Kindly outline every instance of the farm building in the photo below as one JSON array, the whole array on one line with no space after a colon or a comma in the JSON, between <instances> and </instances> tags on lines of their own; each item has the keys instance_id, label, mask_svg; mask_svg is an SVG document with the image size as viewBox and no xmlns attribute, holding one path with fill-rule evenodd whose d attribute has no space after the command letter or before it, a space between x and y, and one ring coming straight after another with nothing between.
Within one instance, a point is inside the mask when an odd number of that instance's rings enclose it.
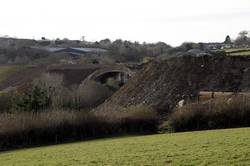
<instances>
[{"instance_id":1,"label":"farm building","mask_svg":"<svg viewBox=\"0 0 250 166\"><path fill-rule=\"evenodd\" d=\"M105 53L107 50L99 48L61 48L51 47L48 47L44 48L44 49L51 53L65 53L70 54L74 56L80 56L90 53L98 54Z\"/></svg>"},{"instance_id":2,"label":"farm building","mask_svg":"<svg viewBox=\"0 0 250 166\"><path fill-rule=\"evenodd\" d=\"M234 48L235 46L231 41L231 40L230 36L227 36L224 42L221 43L219 42L203 43L200 43L201 49L204 50L212 50L225 49Z\"/></svg>"}]
</instances>

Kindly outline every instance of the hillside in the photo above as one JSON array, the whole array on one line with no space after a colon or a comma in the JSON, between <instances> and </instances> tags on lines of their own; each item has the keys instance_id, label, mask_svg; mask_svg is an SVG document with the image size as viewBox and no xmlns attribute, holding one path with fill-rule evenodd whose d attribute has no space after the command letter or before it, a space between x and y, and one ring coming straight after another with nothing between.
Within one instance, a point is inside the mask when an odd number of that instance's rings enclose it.
<instances>
[{"instance_id":1,"label":"hillside","mask_svg":"<svg viewBox=\"0 0 250 166\"><path fill-rule=\"evenodd\" d=\"M126 64L114 64L110 65L100 64L52 64L50 65L6 65L0 66L0 91L1 91L12 88L18 88L16 89L22 88L29 87L30 83L36 78L45 73L57 74L62 75L64 79L64 83L66 86L77 85L81 84L88 76L98 70L103 71L107 70L107 71L115 69L126 68ZM132 66L127 66L130 68L134 70L139 70L132 68L136 65Z\"/></svg>"},{"instance_id":2,"label":"hillside","mask_svg":"<svg viewBox=\"0 0 250 166\"><path fill-rule=\"evenodd\" d=\"M0 67L0 83L6 80L7 78L8 80L8 76L17 71L21 69L21 66L13 65L3 65L1 66Z\"/></svg>"},{"instance_id":3,"label":"hillside","mask_svg":"<svg viewBox=\"0 0 250 166\"><path fill-rule=\"evenodd\" d=\"M0 67L0 91L5 90L11 88L16 88L19 90L28 86L29 86L33 79L39 76L44 72L46 71L46 66L41 66L23 65L6 65Z\"/></svg>"},{"instance_id":4,"label":"hillside","mask_svg":"<svg viewBox=\"0 0 250 166\"><path fill-rule=\"evenodd\" d=\"M104 139L99 140L68 144L21 150L0 153L0 165L10 166L11 165L47 165L118 165L155 165L159 166L172 165L183 165L183 163L190 165L248 165L250 160L250 149L249 147L250 141L249 137L250 133L250 128L243 128L241 129L236 129L220 130L196 132L191 132L171 134L165 134L145 136L140 136Z\"/></svg>"},{"instance_id":5,"label":"hillside","mask_svg":"<svg viewBox=\"0 0 250 166\"><path fill-rule=\"evenodd\" d=\"M144 104L152 106L159 110L168 110L174 107L177 103L179 101L183 99L188 99L195 100L199 91L212 91L210 90L219 91L245 91L250 90L249 69L250 63L250 59L242 57L232 57L220 56L214 55L216 56L202 56L200 57L186 56L178 58L173 58L169 60L159 62L155 61L147 65L141 70L119 90L99 108L102 109L110 109L121 106L126 107L130 105Z\"/></svg>"}]
</instances>

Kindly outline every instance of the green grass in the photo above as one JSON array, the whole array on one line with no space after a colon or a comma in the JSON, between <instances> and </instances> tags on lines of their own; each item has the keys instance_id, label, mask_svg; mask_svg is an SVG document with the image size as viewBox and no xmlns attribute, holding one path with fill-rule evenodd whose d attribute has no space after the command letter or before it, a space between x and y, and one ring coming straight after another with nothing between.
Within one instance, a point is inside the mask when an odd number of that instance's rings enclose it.
<instances>
[{"instance_id":1,"label":"green grass","mask_svg":"<svg viewBox=\"0 0 250 166\"><path fill-rule=\"evenodd\" d=\"M250 128L243 128L239 129L217 130L212 131L192 132L169 134L164 134L145 136L136 136L106 139L59 145L37 148L0 153L0 165L6 166L11 165L37 165L41 166L54 165L112 165L116 166L121 165L163 165L161 166L170 165L250 165Z\"/></svg>"},{"instance_id":2,"label":"green grass","mask_svg":"<svg viewBox=\"0 0 250 166\"><path fill-rule=\"evenodd\" d=\"M7 79L10 74L15 72L21 69L22 67L23 66L11 65L3 65L5 66L0 66L0 83L5 80Z\"/></svg>"},{"instance_id":3,"label":"green grass","mask_svg":"<svg viewBox=\"0 0 250 166\"><path fill-rule=\"evenodd\" d=\"M244 51L246 52L242 52L230 53L230 56L250 56L250 51Z\"/></svg>"},{"instance_id":4,"label":"green grass","mask_svg":"<svg viewBox=\"0 0 250 166\"><path fill-rule=\"evenodd\" d=\"M250 48L234 48L230 49L225 49L224 51L230 56L250 56Z\"/></svg>"},{"instance_id":5,"label":"green grass","mask_svg":"<svg viewBox=\"0 0 250 166\"><path fill-rule=\"evenodd\" d=\"M245 51L250 51L250 48L232 48L228 49L225 49L225 52L229 53L232 52Z\"/></svg>"}]
</instances>

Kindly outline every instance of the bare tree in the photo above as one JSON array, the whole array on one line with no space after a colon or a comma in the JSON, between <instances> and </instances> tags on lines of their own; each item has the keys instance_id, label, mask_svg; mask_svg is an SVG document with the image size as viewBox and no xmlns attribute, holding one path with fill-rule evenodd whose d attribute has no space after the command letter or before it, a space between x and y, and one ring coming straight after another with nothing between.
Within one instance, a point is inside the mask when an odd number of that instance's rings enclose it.
<instances>
[{"instance_id":1,"label":"bare tree","mask_svg":"<svg viewBox=\"0 0 250 166\"><path fill-rule=\"evenodd\" d=\"M58 108L62 106L64 101L64 97L68 95L64 95L65 91L66 93L66 89L63 85L63 76L58 74L53 74L47 73L45 74L44 74L40 77L34 80L33 82L33 86L35 86L39 87L47 92L48 96L52 101L52 107L54 108Z\"/></svg>"},{"instance_id":2,"label":"bare tree","mask_svg":"<svg viewBox=\"0 0 250 166\"><path fill-rule=\"evenodd\" d=\"M241 31L238 36L236 40L235 39L235 44L239 46L237 47L245 47L250 45L250 39L248 35L249 35L249 32L245 30L243 31Z\"/></svg>"}]
</instances>

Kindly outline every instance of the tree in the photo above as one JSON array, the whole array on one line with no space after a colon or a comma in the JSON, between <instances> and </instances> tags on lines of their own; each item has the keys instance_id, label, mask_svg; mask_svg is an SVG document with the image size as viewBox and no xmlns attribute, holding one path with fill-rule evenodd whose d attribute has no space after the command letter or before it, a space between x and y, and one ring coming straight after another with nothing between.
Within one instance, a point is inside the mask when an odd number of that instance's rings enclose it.
<instances>
[{"instance_id":1,"label":"tree","mask_svg":"<svg viewBox=\"0 0 250 166\"><path fill-rule=\"evenodd\" d=\"M104 40L100 40L99 43L100 47L103 48L109 48L111 44L111 43L110 39L102 39Z\"/></svg>"},{"instance_id":2,"label":"tree","mask_svg":"<svg viewBox=\"0 0 250 166\"><path fill-rule=\"evenodd\" d=\"M33 83L33 87L38 87L46 91L47 97L50 98L52 103L51 104L53 108L60 108L63 104L65 96L64 92L66 91L64 86L63 85L63 75L57 74L53 74L47 73L45 74L44 74L40 77L34 80Z\"/></svg>"},{"instance_id":3,"label":"tree","mask_svg":"<svg viewBox=\"0 0 250 166\"><path fill-rule=\"evenodd\" d=\"M243 31L241 31L238 36L236 40L235 39L235 44L239 46L237 47L244 47L250 45L250 38L248 36L249 32L245 30Z\"/></svg>"},{"instance_id":4,"label":"tree","mask_svg":"<svg viewBox=\"0 0 250 166\"><path fill-rule=\"evenodd\" d=\"M227 35L225 40L224 43L227 44L231 44L231 42L232 44L231 39L229 35Z\"/></svg>"},{"instance_id":5,"label":"tree","mask_svg":"<svg viewBox=\"0 0 250 166\"><path fill-rule=\"evenodd\" d=\"M41 110L48 109L51 103L51 99L49 98L47 93L46 90L39 88L41 87L35 86L30 90L26 92L22 95L18 97L15 101L16 108L19 110L28 111L37 112Z\"/></svg>"},{"instance_id":6,"label":"tree","mask_svg":"<svg viewBox=\"0 0 250 166\"><path fill-rule=\"evenodd\" d=\"M240 32L239 33L239 37L247 37L248 33L248 31L244 30Z\"/></svg>"},{"instance_id":7,"label":"tree","mask_svg":"<svg viewBox=\"0 0 250 166\"><path fill-rule=\"evenodd\" d=\"M191 42L185 42L183 43L182 43L181 47L186 51L193 49L197 49L201 46L199 44Z\"/></svg>"}]
</instances>

